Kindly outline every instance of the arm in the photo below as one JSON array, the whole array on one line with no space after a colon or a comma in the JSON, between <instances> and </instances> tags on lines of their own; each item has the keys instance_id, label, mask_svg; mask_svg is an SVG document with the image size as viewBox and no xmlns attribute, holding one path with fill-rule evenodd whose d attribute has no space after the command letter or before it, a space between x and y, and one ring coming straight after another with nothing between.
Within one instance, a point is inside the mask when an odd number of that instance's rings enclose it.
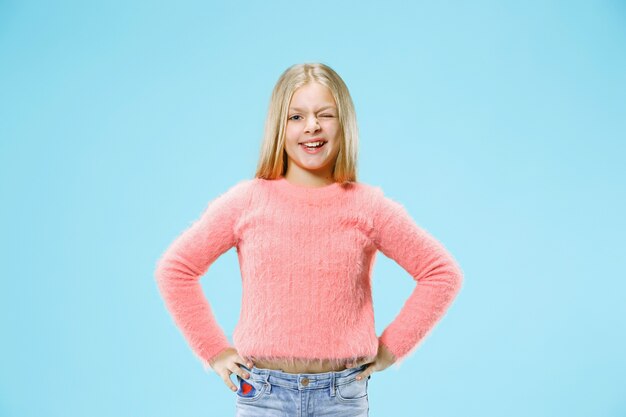
<instances>
[{"instance_id":1,"label":"arm","mask_svg":"<svg viewBox=\"0 0 626 417\"><path fill-rule=\"evenodd\" d=\"M155 276L158 287L167 308L181 332L195 354L203 363L205 370L209 370L213 359L230 345L225 333L216 321L209 304L203 293L199 280L217 258L237 243L233 228L243 208L246 197L244 180L210 202L199 219L174 240L157 262Z\"/></svg>"},{"instance_id":2,"label":"arm","mask_svg":"<svg viewBox=\"0 0 626 417\"><path fill-rule=\"evenodd\" d=\"M443 316L461 288L463 277L463 272L452 256L447 252L443 245L416 224L401 204L383 195L381 190L378 199L377 211L374 215L375 233L375 245L387 257L394 260L411 275L417 284L396 318L384 330L379 340L395 357L398 366L404 358L411 353Z\"/></svg>"}]
</instances>

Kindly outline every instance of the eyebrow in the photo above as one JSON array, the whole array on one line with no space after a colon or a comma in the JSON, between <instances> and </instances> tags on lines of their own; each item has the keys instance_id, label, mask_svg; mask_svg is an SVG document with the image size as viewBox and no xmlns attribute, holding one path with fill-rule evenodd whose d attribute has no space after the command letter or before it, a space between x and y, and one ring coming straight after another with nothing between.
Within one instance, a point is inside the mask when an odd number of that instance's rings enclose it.
<instances>
[{"instance_id":1,"label":"eyebrow","mask_svg":"<svg viewBox=\"0 0 626 417\"><path fill-rule=\"evenodd\" d=\"M317 110L319 111L324 110L330 108L335 109L335 106L330 105L324 106ZM292 107L288 110L297 111L303 111L303 109L295 107Z\"/></svg>"}]
</instances>

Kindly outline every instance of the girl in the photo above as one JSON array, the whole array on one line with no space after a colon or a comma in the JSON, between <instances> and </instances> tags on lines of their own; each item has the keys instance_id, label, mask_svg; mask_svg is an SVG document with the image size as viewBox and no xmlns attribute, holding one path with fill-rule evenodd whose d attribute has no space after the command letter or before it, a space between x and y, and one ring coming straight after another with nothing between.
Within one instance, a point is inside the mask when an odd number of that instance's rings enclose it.
<instances>
[{"instance_id":1,"label":"girl","mask_svg":"<svg viewBox=\"0 0 626 417\"><path fill-rule=\"evenodd\" d=\"M202 215L170 245L158 262L155 277L168 310L196 355L202 360L206 370L213 369L236 394L237 416L368 416L369 407L367 391L370 375L406 358L446 312L462 285L462 270L440 242L416 224L401 204L385 196L380 188L357 182L356 171L358 135L354 106L345 83L335 71L321 63L292 65L281 75L272 93L256 177L238 182L209 203ZM212 263L231 247L236 247L242 278L242 307L231 345L213 315L199 282ZM375 334L371 289L371 275L377 250L404 267L417 284L398 315L379 337ZM232 383L231 374L237 374L238 387Z\"/></svg>"}]
</instances>

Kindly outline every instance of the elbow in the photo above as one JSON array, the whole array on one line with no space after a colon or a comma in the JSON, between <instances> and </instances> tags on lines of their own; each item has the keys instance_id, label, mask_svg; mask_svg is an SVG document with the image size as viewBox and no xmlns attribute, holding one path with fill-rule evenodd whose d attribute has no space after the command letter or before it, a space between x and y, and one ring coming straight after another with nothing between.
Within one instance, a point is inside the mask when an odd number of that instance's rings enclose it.
<instances>
[{"instance_id":1,"label":"elbow","mask_svg":"<svg viewBox=\"0 0 626 417\"><path fill-rule=\"evenodd\" d=\"M161 260L159 261L158 261L155 267L153 274L153 278L158 288L162 288L166 280L166 277L165 268Z\"/></svg>"},{"instance_id":2,"label":"elbow","mask_svg":"<svg viewBox=\"0 0 626 417\"><path fill-rule=\"evenodd\" d=\"M160 259L156 262L153 273L153 278L159 288L163 288L172 277L171 270L172 272L172 263L170 259L164 255L159 258Z\"/></svg>"},{"instance_id":3,"label":"elbow","mask_svg":"<svg viewBox=\"0 0 626 417\"><path fill-rule=\"evenodd\" d=\"M457 262L453 260L451 263L451 274L450 272L451 285L454 289L454 293L458 293L461 289L464 283L464 273L463 271Z\"/></svg>"},{"instance_id":4,"label":"elbow","mask_svg":"<svg viewBox=\"0 0 626 417\"><path fill-rule=\"evenodd\" d=\"M156 263L153 275L156 282L162 288L174 285L182 285L189 282L198 281L204 272L190 262L185 258L175 253L171 253L165 252Z\"/></svg>"},{"instance_id":5,"label":"elbow","mask_svg":"<svg viewBox=\"0 0 626 417\"><path fill-rule=\"evenodd\" d=\"M462 287L464 282L464 273L457 261L449 255L444 258L440 258L436 268L435 266L430 274L432 281L438 281L442 286L446 288L446 292L452 295L456 295Z\"/></svg>"}]
</instances>

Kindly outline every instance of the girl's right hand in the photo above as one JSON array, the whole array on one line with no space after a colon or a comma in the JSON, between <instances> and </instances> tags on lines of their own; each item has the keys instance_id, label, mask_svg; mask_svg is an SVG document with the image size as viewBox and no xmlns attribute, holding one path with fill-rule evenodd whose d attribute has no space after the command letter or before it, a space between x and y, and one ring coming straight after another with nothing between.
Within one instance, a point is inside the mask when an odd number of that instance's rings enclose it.
<instances>
[{"instance_id":1,"label":"girl's right hand","mask_svg":"<svg viewBox=\"0 0 626 417\"><path fill-rule=\"evenodd\" d=\"M238 387L234 385L230 377L233 373L238 375L244 379L248 379L250 376L248 372L240 368L239 365L245 365L250 369L254 364L250 361L245 359L239 355L236 349L229 347L216 356L209 364L214 371L220 376L228 387L233 391L237 391Z\"/></svg>"}]
</instances>

